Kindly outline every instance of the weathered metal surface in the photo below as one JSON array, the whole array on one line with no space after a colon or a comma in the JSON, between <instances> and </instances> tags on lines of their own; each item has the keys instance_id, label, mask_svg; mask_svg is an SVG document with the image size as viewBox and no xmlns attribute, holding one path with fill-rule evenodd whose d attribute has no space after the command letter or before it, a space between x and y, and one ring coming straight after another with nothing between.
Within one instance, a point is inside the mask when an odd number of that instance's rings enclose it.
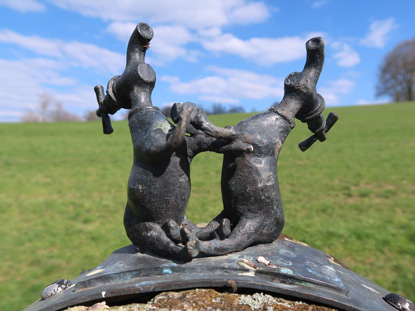
<instances>
[{"instance_id":1,"label":"weathered metal surface","mask_svg":"<svg viewBox=\"0 0 415 311\"><path fill-rule=\"evenodd\" d=\"M285 221L277 171L277 161L284 142L295 125L295 118L307 123L309 128L316 136L321 141L325 140L325 121L322 115L325 106L323 97L315 91L318 79L323 68L324 58L324 40L318 37L308 40L306 44L307 57L303 72L294 72L287 76L284 83L284 96L281 102L271 107L268 111L260 113L238 123L234 127L237 141L252 145L252 152L225 152L222 166L221 183L223 210L213 221L220 223L226 219L230 221L231 233L226 239L218 240L199 241L196 246L202 256L220 255L242 250L251 245L272 242L281 234Z\"/></svg>"},{"instance_id":2,"label":"weathered metal surface","mask_svg":"<svg viewBox=\"0 0 415 311\"><path fill-rule=\"evenodd\" d=\"M290 73L284 81L284 96L281 102L268 110L238 123L235 127L219 128L209 121L202 109L191 103L173 105L171 116L176 125L169 122L152 103L151 97L156 81L156 74L150 65L145 62L145 56L153 35L152 27L144 23L139 23L134 30L128 43L126 65L124 73L109 80L105 97L102 85L95 87L99 108L96 113L103 119L104 134L112 132L108 113L113 114L122 108L131 109L128 117L134 152L133 164L128 183L127 201L124 218L124 225L128 236L134 245L143 251L147 250L166 257L189 261L194 257L220 255L242 250L251 245L273 242L281 233L285 220L277 173L277 160L284 141L295 125L294 118L304 121L314 134L313 139L323 141L327 138L325 133L334 123L327 126L322 114L325 106L324 99L315 89L324 64L324 42L322 38L312 38L306 42L307 57L303 71ZM186 219L185 214L190 194L190 164L193 157L204 150L224 153L222 172L222 183L223 211L209 223L206 228L200 229Z\"/></svg>"},{"instance_id":3,"label":"weathered metal surface","mask_svg":"<svg viewBox=\"0 0 415 311\"><path fill-rule=\"evenodd\" d=\"M69 281L65 279L61 279L59 280L54 282L49 285L42 291L41 298L43 300L48 299L53 296L65 290L73 284Z\"/></svg>"},{"instance_id":4,"label":"weathered metal surface","mask_svg":"<svg viewBox=\"0 0 415 311\"><path fill-rule=\"evenodd\" d=\"M90 304L100 301L126 300L148 293L195 288L222 288L247 289L292 297L343 310L397 311L382 298L390 293L386 290L329 259L322 251L281 238L271 244L264 244L248 248L243 251L226 255L207 258L197 258L190 262L174 261L145 254L137 253L132 245L117 250L95 269L85 272L71 281L73 285L62 292L45 300L38 300L24 311L54 311L80 304Z\"/></svg>"},{"instance_id":5,"label":"weathered metal surface","mask_svg":"<svg viewBox=\"0 0 415 311\"><path fill-rule=\"evenodd\" d=\"M191 103L174 104L171 114L174 125L152 105L151 96L156 80L155 72L145 61L145 55L154 32L148 24L141 23L135 28L128 45L126 66L122 75L113 77L108 83L106 96L101 85L95 88L99 107L97 114L103 118L104 133L112 133L109 116L122 108L130 109L129 122L134 154L133 165L128 183L128 195L124 218L126 232L133 244L118 250L95 269L85 272L70 282L61 280L46 287L42 294L42 299L29 306L25 311L54 311L80 304L91 304L95 302L127 300L144 294L195 288L231 288L233 292L242 289L267 292L306 300L343 310L375 310L379 311L412 310L410 302L397 295L392 295L382 288L329 259L323 252L283 238L277 239L285 224L277 172L277 162L283 143L295 125L295 118L307 124L313 135L299 146L305 150L317 140L325 141L327 132L337 120L337 115L331 114L327 121L323 119L324 99L315 89L324 64L324 41L320 38L313 38L306 42L307 58L303 71L291 73L285 80L283 100L268 110L240 122L233 127L221 128L210 123L202 109ZM221 184L224 207L222 212L204 228L198 228L184 217L190 194L190 165L193 157L204 150L224 153Z\"/></svg>"},{"instance_id":6,"label":"weathered metal surface","mask_svg":"<svg viewBox=\"0 0 415 311\"><path fill-rule=\"evenodd\" d=\"M402 296L394 293L390 293L384 297L384 300L394 307L398 310L403 311L414 311L415 309L414 303L405 297Z\"/></svg>"},{"instance_id":7,"label":"weathered metal surface","mask_svg":"<svg viewBox=\"0 0 415 311\"><path fill-rule=\"evenodd\" d=\"M150 65L145 62L145 55L153 35L153 29L145 23L139 23L131 35L127 50L126 66L122 75L113 77L108 83L106 96L101 85L95 87L99 108L96 113L102 117L104 133L109 134L113 131L107 114L115 114L120 108L131 109L128 118L134 153L133 164L128 183L127 201L124 218L124 225L127 235L134 245L143 250L148 250L163 256L183 260L191 260L193 253L187 249L185 245L177 243L181 239L180 226L184 226L195 232L201 231L209 238L215 229L199 229L184 217L190 195L190 164L193 157L203 151L213 151L222 153L226 150L249 151L253 147L247 144L230 144L235 138L234 129L216 127L208 120L204 112L193 103L174 104L172 118L177 125L173 125L152 103L151 95L156 82L156 74ZM187 136L186 131L192 134Z\"/></svg>"}]
</instances>

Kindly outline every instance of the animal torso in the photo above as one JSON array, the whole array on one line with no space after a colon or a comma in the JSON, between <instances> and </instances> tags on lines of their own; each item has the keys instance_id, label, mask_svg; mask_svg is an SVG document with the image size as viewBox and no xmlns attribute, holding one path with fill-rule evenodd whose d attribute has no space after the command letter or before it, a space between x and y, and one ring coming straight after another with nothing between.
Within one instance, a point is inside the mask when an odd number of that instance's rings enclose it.
<instances>
[{"instance_id":1,"label":"animal torso","mask_svg":"<svg viewBox=\"0 0 415 311\"><path fill-rule=\"evenodd\" d=\"M222 178L222 192L224 207L224 216L230 219L233 224L237 224L241 218L261 218L262 222L254 222L266 226L268 222L272 226L279 222L284 223L284 218L277 173L277 159L282 146L291 129L288 122L278 114L271 112L266 112L254 116L243 121L237 124L234 128L236 132L244 142L252 145L254 149L252 153L231 152L225 154L223 163Z\"/></svg>"},{"instance_id":2,"label":"animal torso","mask_svg":"<svg viewBox=\"0 0 415 311\"><path fill-rule=\"evenodd\" d=\"M190 159L187 153L186 140L175 150L167 150L166 143L167 138L175 128L158 110L149 108L130 116L129 123L134 149L134 160L128 184L128 207L137 222L153 222L163 225L166 221L172 219L180 225L183 221L190 193Z\"/></svg>"}]
</instances>

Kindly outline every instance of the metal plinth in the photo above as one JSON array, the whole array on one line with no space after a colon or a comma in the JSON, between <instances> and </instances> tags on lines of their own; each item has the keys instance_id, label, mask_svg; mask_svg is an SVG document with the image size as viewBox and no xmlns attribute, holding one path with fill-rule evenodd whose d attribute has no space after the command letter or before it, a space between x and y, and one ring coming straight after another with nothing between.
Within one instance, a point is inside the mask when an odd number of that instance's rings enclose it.
<instances>
[{"instance_id":1,"label":"metal plinth","mask_svg":"<svg viewBox=\"0 0 415 311\"><path fill-rule=\"evenodd\" d=\"M101 264L94 269L83 273L71 281L72 285L61 292L45 300L38 300L24 311L54 311L81 304L91 304L103 300L107 302L127 300L148 293L195 288L215 288L230 287L234 289L248 289L292 297L343 310L397 311L382 299L389 292L359 275L336 263L321 251L285 238L280 238L273 243L255 246L240 252L217 257L197 258L188 263L174 261L146 254L138 253L132 245L119 249L112 254Z\"/></svg>"}]
</instances>

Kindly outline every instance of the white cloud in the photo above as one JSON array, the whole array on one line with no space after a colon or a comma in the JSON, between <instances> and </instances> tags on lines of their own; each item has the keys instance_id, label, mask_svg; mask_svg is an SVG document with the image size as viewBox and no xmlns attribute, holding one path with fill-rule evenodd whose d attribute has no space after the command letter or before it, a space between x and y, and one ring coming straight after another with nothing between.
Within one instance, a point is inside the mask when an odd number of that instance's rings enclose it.
<instances>
[{"instance_id":1,"label":"white cloud","mask_svg":"<svg viewBox=\"0 0 415 311\"><path fill-rule=\"evenodd\" d=\"M21 112L17 111L4 111L0 110L0 121L4 116L4 121L11 121L17 120L15 121L20 120L21 116Z\"/></svg>"},{"instance_id":2,"label":"white cloud","mask_svg":"<svg viewBox=\"0 0 415 311\"><path fill-rule=\"evenodd\" d=\"M31 11L36 12L40 12L45 10L46 9L44 5L38 1L34 0L0 0L0 6L2 5L21 12L29 12Z\"/></svg>"},{"instance_id":3,"label":"white cloud","mask_svg":"<svg viewBox=\"0 0 415 311\"><path fill-rule=\"evenodd\" d=\"M338 80L332 81L330 84L332 89L339 93L346 94L350 92L354 86L355 84L355 82L347 79L340 79Z\"/></svg>"},{"instance_id":4,"label":"white cloud","mask_svg":"<svg viewBox=\"0 0 415 311\"><path fill-rule=\"evenodd\" d=\"M76 85L78 86L69 92L50 92L53 96L65 104L66 108L76 112L80 115L89 110L96 110L98 107L98 105L95 94L93 90L90 85Z\"/></svg>"},{"instance_id":5,"label":"white cloud","mask_svg":"<svg viewBox=\"0 0 415 311\"><path fill-rule=\"evenodd\" d=\"M198 31L199 35L203 36L204 37L216 37L221 35L221 29L217 27L213 27L209 28L206 28Z\"/></svg>"},{"instance_id":6,"label":"white cloud","mask_svg":"<svg viewBox=\"0 0 415 311\"><path fill-rule=\"evenodd\" d=\"M181 26L158 26L154 28L155 36L151 44L152 53L156 54L157 58L152 59L157 63L171 62L178 58L183 58L188 60L193 61L197 60L198 51L186 49L184 46L189 43L195 41L196 39L187 29Z\"/></svg>"},{"instance_id":7,"label":"white cloud","mask_svg":"<svg viewBox=\"0 0 415 311\"><path fill-rule=\"evenodd\" d=\"M194 0L190 1L178 0L171 0L167 1L163 0L144 1L130 0L118 0L115 4L113 0L90 1L78 0L54 0L53 3L57 6L61 8L81 13L86 16L97 17L109 21L117 21L128 22L140 20L146 22L158 24L168 24L181 25L190 29L200 29L214 27L220 27L234 23L245 24L261 22L270 16L269 10L264 2L255 2L244 0L210 0L208 3L204 0Z\"/></svg>"},{"instance_id":8,"label":"white cloud","mask_svg":"<svg viewBox=\"0 0 415 311\"><path fill-rule=\"evenodd\" d=\"M306 52L305 46L306 38L296 37L268 38L252 38L248 40L243 40L236 37L232 34L227 33L222 35L202 38L201 43L205 49L212 52L229 54L241 57L257 63L264 66L270 66L280 62L286 62L295 60L305 58Z\"/></svg>"},{"instance_id":9,"label":"white cloud","mask_svg":"<svg viewBox=\"0 0 415 311\"><path fill-rule=\"evenodd\" d=\"M198 57L203 53L198 50L190 50L185 47L190 43L199 43L207 51L218 54L228 54L237 56L257 63L264 66L270 66L276 63L292 61L306 57L305 43L309 38L322 35L322 33L311 33L301 37L263 38L260 37L243 40L230 33L226 33L222 34L220 28L216 27L201 29L196 32L179 25L161 25L154 27L154 37L151 43L151 54L156 56L151 60L156 64L160 64L173 61L178 58L182 58L191 61L197 61ZM127 41L133 31L136 24L127 22L115 22L110 24L107 30L121 40Z\"/></svg>"},{"instance_id":10,"label":"white cloud","mask_svg":"<svg viewBox=\"0 0 415 311\"><path fill-rule=\"evenodd\" d=\"M163 76L160 80L170 83L170 89L177 94L200 94L199 99L213 102L226 103L238 103L243 99L248 99L281 98L283 95L283 79L277 79L268 75L255 73L249 71L234 69L222 68L215 66L205 68L215 74L210 76L188 82L182 82L179 77Z\"/></svg>"},{"instance_id":11,"label":"white cloud","mask_svg":"<svg viewBox=\"0 0 415 311\"><path fill-rule=\"evenodd\" d=\"M354 50L348 44L339 42L334 42L331 46L331 47L339 52L335 53L333 57L338 60L337 61L337 65L341 67L352 67L356 65L360 62L360 58L358 53Z\"/></svg>"},{"instance_id":12,"label":"white cloud","mask_svg":"<svg viewBox=\"0 0 415 311\"><path fill-rule=\"evenodd\" d=\"M4 90L0 94L10 93L12 92L6 90L16 89L15 87L11 88L12 84L17 86L21 83L21 89L24 90L28 89L33 90L41 84L46 84L51 85L62 86L75 85L76 80L63 76L58 73L62 66L60 62L47 59L35 58L33 59L23 59L11 61L0 59L0 65L1 69L0 74L2 77L1 81L4 81L0 85Z\"/></svg>"},{"instance_id":13,"label":"white cloud","mask_svg":"<svg viewBox=\"0 0 415 311\"><path fill-rule=\"evenodd\" d=\"M385 104L385 101L379 100L371 100L371 101L363 99L361 99L356 102L357 105L374 105Z\"/></svg>"},{"instance_id":14,"label":"white cloud","mask_svg":"<svg viewBox=\"0 0 415 311\"><path fill-rule=\"evenodd\" d=\"M59 46L61 42L60 40L56 40L43 38L35 35L31 36L25 36L10 30L6 29L2 29L0 32L0 42L14 44L26 49L30 50L38 54L46 56L57 57L61 57L62 55L61 51Z\"/></svg>"},{"instance_id":15,"label":"white cloud","mask_svg":"<svg viewBox=\"0 0 415 311\"><path fill-rule=\"evenodd\" d=\"M227 91L227 82L225 78L218 76L210 76L189 82L182 82L179 77L163 76L160 80L170 83L170 88L172 92L183 95L188 94L200 94L199 98L209 100L213 98L217 98L222 97L223 99L219 102L230 103L237 103L238 101L234 98L230 97Z\"/></svg>"},{"instance_id":16,"label":"white cloud","mask_svg":"<svg viewBox=\"0 0 415 311\"><path fill-rule=\"evenodd\" d=\"M113 1L103 0L98 2L77 0L60 0L53 3L64 9L75 11L87 16L99 17L104 20L112 21L106 30L122 41L127 41L136 25L133 21L141 20L153 25L155 36L151 44L153 58L151 59L154 64L161 64L181 58L190 61L197 61L202 52L194 49L190 50L185 47L190 43L199 42L209 51L218 52L220 50L212 48L213 44L223 45L222 40L227 40L227 35L221 35L221 28L226 25L259 23L266 20L276 8L267 7L266 3L259 1L237 0L210 0L208 6L204 0L194 0L190 1L178 0L163 1L165 0L141 1L119 0L115 6ZM262 48L255 53L244 53L258 62L264 61L273 64L277 56L270 56L276 54L281 55L281 59L292 59L292 51L274 52L271 47L267 49L266 45L272 43L276 45L290 43L285 38L275 43L273 39L259 38L243 43L244 46L257 44ZM220 51L232 54L238 54L240 49L228 45ZM231 44L240 39L233 37ZM209 42L216 36L215 42ZM209 39L201 40L200 37ZM264 50L267 55L262 55ZM255 46L251 50L256 50ZM262 54L260 58L256 56Z\"/></svg>"},{"instance_id":17,"label":"white cloud","mask_svg":"<svg viewBox=\"0 0 415 311\"><path fill-rule=\"evenodd\" d=\"M79 85L77 80L67 76L66 71L72 68L93 69L99 72L111 74L122 71L125 63L124 55L87 43L73 41L67 42L62 40L48 39L36 36L25 36L9 30L0 30L0 42L26 49L41 56L37 58L27 58L15 60L0 59L0 102L0 121L19 121L22 114L28 109L32 110L36 108L39 95L46 92L65 104L71 112L76 112L81 114L89 108L93 109L96 102L92 89Z\"/></svg>"},{"instance_id":18,"label":"white cloud","mask_svg":"<svg viewBox=\"0 0 415 311\"><path fill-rule=\"evenodd\" d=\"M229 12L229 22L237 24L244 24L257 23L262 22L269 18L270 14L269 10L264 3L260 2L253 2L235 8L234 10Z\"/></svg>"},{"instance_id":19,"label":"white cloud","mask_svg":"<svg viewBox=\"0 0 415 311\"><path fill-rule=\"evenodd\" d=\"M350 93L354 86L355 86L355 82L347 79L337 79L339 80L335 80L328 83L328 86L324 86L318 89L318 91L324 98L327 106L334 106L338 104L339 102L339 95L346 94Z\"/></svg>"},{"instance_id":20,"label":"white cloud","mask_svg":"<svg viewBox=\"0 0 415 311\"><path fill-rule=\"evenodd\" d=\"M125 61L124 55L97 46L92 44L79 42L76 41L68 42L58 39L49 39L36 36L25 36L7 29L5 30L0 30L0 42L2 42L18 46L29 50L39 55L61 60L62 64L85 68L94 68L106 72L118 72L123 69Z\"/></svg>"},{"instance_id":21,"label":"white cloud","mask_svg":"<svg viewBox=\"0 0 415 311\"><path fill-rule=\"evenodd\" d=\"M329 0L319 0L321 1L317 1L313 2L312 7L314 9L320 8L321 7L329 3Z\"/></svg>"},{"instance_id":22,"label":"white cloud","mask_svg":"<svg viewBox=\"0 0 415 311\"><path fill-rule=\"evenodd\" d=\"M395 18L389 18L387 19L374 21L370 26L369 32L365 37L360 40L360 44L366 46L370 47L383 48L386 44L387 39L388 41L388 35L399 26L395 22Z\"/></svg>"},{"instance_id":23,"label":"white cloud","mask_svg":"<svg viewBox=\"0 0 415 311\"><path fill-rule=\"evenodd\" d=\"M58 62L44 59L24 59L17 61L0 60L0 81L3 81L0 85L0 122L16 122L20 121L23 114L29 111L35 111L38 107L38 100L40 95L46 93L50 95L54 98L64 103L65 109L82 116L87 110L95 110L97 106L95 95L90 85L83 85L74 79L63 76L58 73L60 65ZM65 91L58 91L54 86L56 86Z\"/></svg>"},{"instance_id":24,"label":"white cloud","mask_svg":"<svg viewBox=\"0 0 415 311\"><path fill-rule=\"evenodd\" d=\"M127 43L132 33L137 25L137 23L127 22L112 22L107 28L108 32L113 34L120 40Z\"/></svg>"},{"instance_id":25,"label":"white cloud","mask_svg":"<svg viewBox=\"0 0 415 311\"><path fill-rule=\"evenodd\" d=\"M125 56L121 54L109 50L92 44L74 41L63 44L61 48L64 55L62 59L64 61L68 61L70 65L81 67L85 69L89 68L93 68L103 72L110 72L108 73L120 72L124 69L125 63Z\"/></svg>"},{"instance_id":26,"label":"white cloud","mask_svg":"<svg viewBox=\"0 0 415 311\"><path fill-rule=\"evenodd\" d=\"M201 52L194 50L189 50L185 48L186 44L196 41L196 38L189 30L182 26L169 26L158 26L154 27L154 37L151 42L151 52L152 56L151 60L153 64L162 64L166 62L170 62L175 60L178 58L182 58L191 61L196 61ZM113 34L122 41L128 41L136 26L135 23L114 22L109 25L108 31Z\"/></svg>"},{"instance_id":27,"label":"white cloud","mask_svg":"<svg viewBox=\"0 0 415 311\"><path fill-rule=\"evenodd\" d=\"M19 121L21 114L30 109L35 109L37 101L39 95L51 86L73 86L78 81L61 75L57 72L61 67L60 63L52 60L44 59L23 59L16 61L0 60L0 82L0 109L1 121Z\"/></svg>"}]
</instances>

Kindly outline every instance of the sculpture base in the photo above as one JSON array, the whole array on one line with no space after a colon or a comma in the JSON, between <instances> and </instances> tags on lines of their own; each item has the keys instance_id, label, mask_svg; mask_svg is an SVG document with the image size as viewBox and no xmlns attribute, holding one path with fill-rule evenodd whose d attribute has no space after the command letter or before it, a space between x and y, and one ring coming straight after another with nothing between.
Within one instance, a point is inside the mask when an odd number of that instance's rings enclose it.
<instances>
[{"instance_id":1,"label":"sculpture base","mask_svg":"<svg viewBox=\"0 0 415 311\"><path fill-rule=\"evenodd\" d=\"M85 272L71 281L72 285L65 290L45 300L38 300L24 311L54 311L81 304L92 304L104 300L108 303L115 301L127 301L145 294L166 291L196 288L230 288L234 291L241 289L270 293L276 296L281 295L312 302L343 310L362 310L395 311L397 310L382 299L389 292L337 263L324 253L299 242L282 237L270 244L257 245L240 252L217 257L197 258L190 262L178 262L148 254L138 253L132 245L117 250L96 268Z\"/></svg>"}]
</instances>

